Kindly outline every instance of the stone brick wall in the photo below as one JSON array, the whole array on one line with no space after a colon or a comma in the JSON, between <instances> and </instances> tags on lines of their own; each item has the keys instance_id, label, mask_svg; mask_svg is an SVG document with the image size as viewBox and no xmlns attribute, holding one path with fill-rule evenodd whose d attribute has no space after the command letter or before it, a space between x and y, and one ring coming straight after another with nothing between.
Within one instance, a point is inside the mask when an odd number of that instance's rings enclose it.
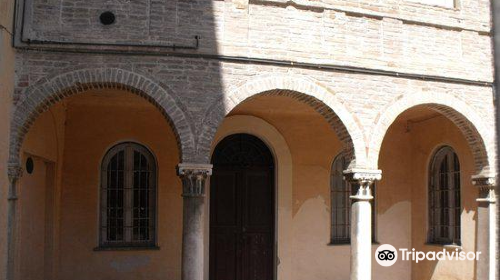
<instances>
[{"instance_id":1,"label":"stone brick wall","mask_svg":"<svg viewBox=\"0 0 500 280\"><path fill-rule=\"evenodd\" d=\"M134 1L124 0L102 1L52 0L26 0L22 33L23 40L113 44L120 43L151 45L164 44L191 46L195 45L194 36L201 36L200 47L195 53L203 53L329 64L337 64L487 81L492 81L491 64L492 64L489 31L489 2L482 0L462 0L454 9L427 5L405 0L377 1L368 0L356 1L327 0L317 1L287 1L233 0L229 1L183 0L171 1L149 0ZM99 21L99 15L105 11L112 11L117 15L115 24L104 26Z\"/></svg>"},{"instance_id":2,"label":"stone brick wall","mask_svg":"<svg viewBox=\"0 0 500 280\"><path fill-rule=\"evenodd\" d=\"M231 109L253 95L279 89L275 94L288 94L295 92L298 99L311 105L327 117L333 110L338 118L332 119L332 126L346 144L346 148L355 150L357 167L376 168L378 152L370 154L370 148L376 151L380 145L386 130L398 113L420 104L428 104L443 112L462 129L475 153L477 172L488 171L489 162L494 160L494 137L493 133L494 113L491 87L456 83L422 81L388 76L305 69L298 67L286 67L225 62L209 59L161 57L142 57L92 54L38 53L18 52L17 69L18 84L17 89L19 118L13 119L19 127L24 127L35 118L36 114L27 115L25 111L40 111L49 104L58 101L65 95L76 94L88 84L103 85L110 84L127 85L133 88L142 88L141 94L157 103L154 96L162 91L169 106L180 110L183 114L166 113L178 135L186 135L180 139L194 139L196 154L190 153L182 160L204 162L208 161L212 137L223 118ZM106 75L109 69L122 69L130 74L120 76ZM179 145L189 147L185 142Z\"/></svg>"},{"instance_id":3,"label":"stone brick wall","mask_svg":"<svg viewBox=\"0 0 500 280\"><path fill-rule=\"evenodd\" d=\"M378 153L386 131L398 114L411 107L423 104L444 114L460 128L474 153L476 173L487 176L495 174L495 152L492 59L490 31L489 0L460 0L455 8L438 7L405 0L361 0L355 1L333 0L173 0L169 1L159 0L26 0L17 2L15 84L9 160L12 167L18 164L20 147L26 133L37 116L49 106L69 95L81 93L90 88L102 87L127 89L149 100L163 112L176 134L182 162L208 163L214 134L226 114L246 99L261 93L290 96L311 105L327 119L352 156L351 167L378 168ZM106 26L99 23L99 16L104 10L116 13L116 23ZM335 69L299 66L296 62L330 66ZM352 71L338 69L343 66L352 67ZM387 75L373 70L393 71ZM195 35L201 38L196 49ZM411 74L426 75L424 80Z\"/></svg>"},{"instance_id":4,"label":"stone brick wall","mask_svg":"<svg viewBox=\"0 0 500 280\"><path fill-rule=\"evenodd\" d=\"M490 164L495 161L493 140L492 63L489 28L489 2L482 0L460 1L455 8L426 5L412 1L396 0L379 2L370 0L350 1L331 0L307 1L230 0L226 1L178 0L174 1L144 0L81 1L75 0L20 0L16 33L17 45L15 103L17 107L12 132L16 140L11 143L11 162L15 162L24 135L39 111L66 95L103 84L128 88L149 99L162 110L177 133L183 161L208 162L212 137L224 116L247 97L264 92L292 96L309 104L326 117L353 156L352 167L377 168L378 152L386 130L399 113L412 106L427 104L453 120L462 130L475 154L477 173L490 174ZM116 23L109 25L99 23L99 16L104 10L116 13ZM106 75L118 69L131 74L119 78ZM194 36L200 36L199 47L195 48ZM294 63L308 63L308 67L294 65ZM377 70L390 71L387 76ZM338 67L352 67L347 70Z\"/></svg>"}]
</instances>

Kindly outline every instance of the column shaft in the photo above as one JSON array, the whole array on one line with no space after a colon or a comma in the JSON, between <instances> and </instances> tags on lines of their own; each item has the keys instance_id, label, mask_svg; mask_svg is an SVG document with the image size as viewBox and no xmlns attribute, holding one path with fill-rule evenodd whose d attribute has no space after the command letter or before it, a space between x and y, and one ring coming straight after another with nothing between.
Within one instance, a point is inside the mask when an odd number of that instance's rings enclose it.
<instances>
[{"instance_id":1,"label":"column shaft","mask_svg":"<svg viewBox=\"0 0 500 280\"><path fill-rule=\"evenodd\" d=\"M8 170L9 183L8 198L7 227L7 261L5 274L6 280L14 280L15 262L15 255L16 236L17 220L16 215L17 199L17 180L21 177L22 173L22 168L18 166L10 166Z\"/></svg>"},{"instance_id":2,"label":"column shaft","mask_svg":"<svg viewBox=\"0 0 500 280\"><path fill-rule=\"evenodd\" d=\"M490 258L489 253L489 246L490 242L489 237L489 212L490 208L488 203L479 203L477 210L477 222L476 226L477 230L476 243L476 251L481 252L478 261L477 259L476 278L478 280L490 280L489 261Z\"/></svg>"},{"instance_id":3,"label":"column shaft","mask_svg":"<svg viewBox=\"0 0 500 280\"><path fill-rule=\"evenodd\" d=\"M350 280L371 280L372 240L372 211L370 202L373 198L371 191L371 186L374 181L381 179L381 170L372 170L353 169L344 171L345 179L350 183L355 195L350 197L352 201L351 208L351 245Z\"/></svg>"},{"instance_id":4,"label":"column shaft","mask_svg":"<svg viewBox=\"0 0 500 280\"><path fill-rule=\"evenodd\" d=\"M350 280L371 280L371 263L372 253L371 246L372 238L371 205L368 200L359 200L352 203L351 222L351 275Z\"/></svg>"},{"instance_id":5,"label":"column shaft","mask_svg":"<svg viewBox=\"0 0 500 280\"><path fill-rule=\"evenodd\" d=\"M496 201L494 189L494 178L486 177L477 177L473 177L473 184L479 187L477 200L478 204L477 210L476 235L476 251L481 253L476 264L476 280L495 280L496 274L496 265L495 261L496 255L496 248L495 244L496 240L496 214L495 203Z\"/></svg>"},{"instance_id":6,"label":"column shaft","mask_svg":"<svg viewBox=\"0 0 500 280\"><path fill-rule=\"evenodd\" d=\"M204 246L205 194L205 186L207 178L211 175L212 166L204 164L187 164L183 163L178 165L178 175L181 177L183 185L183 229L181 274L182 280L204 280Z\"/></svg>"},{"instance_id":7,"label":"column shaft","mask_svg":"<svg viewBox=\"0 0 500 280\"><path fill-rule=\"evenodd\" d=\"M204 229L203 225L204 217L204 197L184 197L183 214L183 226L182 261L182 280L203 280L204 263L203 261L204 255L204 242L203 233Z\"/></svg>"}]
</instances>

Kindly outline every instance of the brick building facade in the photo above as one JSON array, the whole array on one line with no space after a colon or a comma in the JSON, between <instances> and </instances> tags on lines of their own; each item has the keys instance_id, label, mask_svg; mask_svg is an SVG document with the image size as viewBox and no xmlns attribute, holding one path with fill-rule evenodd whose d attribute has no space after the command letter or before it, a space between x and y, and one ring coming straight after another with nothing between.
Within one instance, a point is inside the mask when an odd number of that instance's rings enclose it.
<instances>
[{"instance_id":1,"label":"brick building facade","mask_svg":"<svg viewBox=\"0 0 500 280\"><path fill-rule=\"evenodd\" d=\"M264 132L266 127L243 117L234 132L257 135L270 147L276 162L273 262L272 274L275 279L348 279L456 279L493 279L493 196L491 192L496 174L492 57L489 1L479 0L417 2L409 0L307 1L257 0L195 1L120 0L98 1L56 0L24 0L6 4L15 24L5 21L5 42L13 35L14 48L4 44L1 50L8 73L2 76L8 122L2 126L2 157L10 182L1 182L9 201L0 217L6 217L2 255L6 279L135 279L171 279L198 280L212 278L208 197L199 199L207 191L188 189L192 185L209 183L214 148L232 121L244 116L261 119L274 129L289 146L291 172L280 176L284 161ZM151 149L158 162L158 191L178 195L158 200L157 213L162 213L162 202L176 200L172 217L163 218L158 214L157 251L92 251L98 231L98 196L90 196L79 205L78 190L77 164L95 164L89 177L99 178L99 166L90 160L91 146L103 156L110 145L133 139ZM373 273L363 274L373 260L358 255L372 254L376 248L364 243L370 236L350 234L360 239L348 246L328 245L332 208L330 167L339 152L346 157L345 175L357 186L369 186L376 181L374 228L362 218L371 215L352 206L360 221L352 217L351 230L368 228L376 233L377 242L426 251L455 248L466 251L482 251L486 258L479 261L403 263L389 271L373 265ZM460 207L461 244L428 245L428 192L432 155L442 146L452 146L460 160ZM136 123L145 109L159 112L172 137L161 146L168 163L142 138L145 133L160 135L160 131L141 132L131 129L129 135L114 136L100 146L92 142L107 138L106 131L90 135L107 118L124 128L147 126L162 122L151 115L151 124ZM53 195L41 206L36 206L37 194L28 186L40 184L25 171L28 157L53 168ZM100 184L98 179L82 186L97 194ZM307 231L309 219L322 226L318 233ZM30 243L30 235L44 233L44 242ZM40 225L32 220L41 207L45 209ZM88 112L100 118L78 120ZM87 144L90 156L76 152ZM75 209L97 212L83 217ZM105 12L112 12L112 23L106 24ZM55 127L55 135L47 136L49 125ZM182 181L171 174L176 165ZM161 226L173 224L171 235ZM93 112L110 101L109 108Z\"/></svg>"}]
</instances>

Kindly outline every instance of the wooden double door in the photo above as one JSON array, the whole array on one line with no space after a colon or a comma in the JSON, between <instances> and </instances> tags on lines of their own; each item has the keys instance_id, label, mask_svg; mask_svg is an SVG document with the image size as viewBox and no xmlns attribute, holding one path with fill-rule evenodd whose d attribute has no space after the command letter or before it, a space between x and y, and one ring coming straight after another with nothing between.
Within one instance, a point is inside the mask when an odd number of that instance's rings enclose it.
<instances>
[{"instance_id":1,"label":"wooden double door","mask_svg":"<svg viewBox=\"0 0 500 280\"><path fill-rule=\"evenodd\" d=\"M264 143L256 137L248 134L236 134L227 137L216 147L212 160L214 167L210 188L210 273L210 280L272 280L274 276L274 171L274 164L272 154Z\"/></svg>"}]
</instances>

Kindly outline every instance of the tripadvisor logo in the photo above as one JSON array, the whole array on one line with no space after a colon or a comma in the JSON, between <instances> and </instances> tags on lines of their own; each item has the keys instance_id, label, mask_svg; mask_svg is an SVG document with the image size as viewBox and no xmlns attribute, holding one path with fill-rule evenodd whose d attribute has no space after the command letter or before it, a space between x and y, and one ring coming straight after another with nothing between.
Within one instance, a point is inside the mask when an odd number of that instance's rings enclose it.
<instances>
[{"instance_id":1,"label":"tripadvisor logo","mask_svg":"<svg viewBox=\"0 0 500 280\"><path fill-rule=\"evenodd\" d=\"M391 266L397 261L398 257L398 253L396 249L392 245L388 244L384 244L380 246L376 250L375 254L375 258L379 265L384 266L386 267Z\"/></svg>"},{"instance_id":2,"label":"tripadvisor logo","mask_svg":"<svg viewBox=\"0 0 500 280\"><path fill-rule=\"evenodd\" d=\"M387 267L392 266L398 259L398 255L400 255L402 261L413 261L417 263L424 260L479 260L480 252L469 252L459 251L457 248L453 251L449 251L445 249L437 252L433 251L425 252L420 251L416 251L414 248L410 250L405 248L400 248L399 251L396 248L389 244L383 244L377 248L375 254L375 258L378 264L382 266Z\"/></svg>"}]
</instances>

